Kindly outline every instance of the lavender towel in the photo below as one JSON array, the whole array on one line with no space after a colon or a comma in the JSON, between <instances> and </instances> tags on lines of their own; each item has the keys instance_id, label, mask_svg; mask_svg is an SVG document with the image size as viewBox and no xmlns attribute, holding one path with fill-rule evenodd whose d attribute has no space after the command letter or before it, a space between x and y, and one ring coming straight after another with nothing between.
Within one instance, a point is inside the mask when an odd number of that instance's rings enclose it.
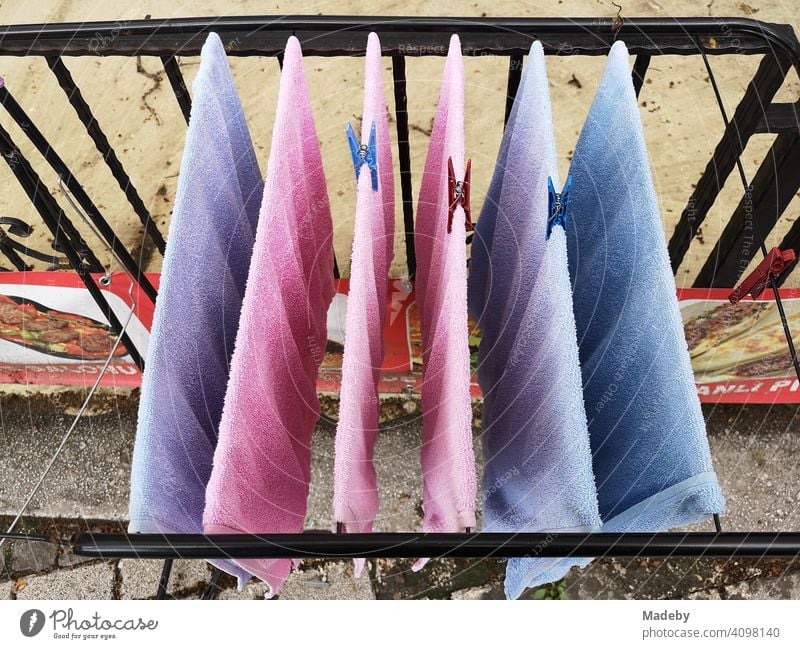
<instances>
[{"instance_id":1,"label":"lavender towel","mask_svg":"<svg viewBox=\"0 0 800 649\"><path fill-rule=\"evenodd\" d=\"M646 148L625 45L619 41L612 47L602 81L575 150L571 173L573 179L568 224L568 252L587 413L603 531L657 531L700 521L724 510L724 500L712 465L702 412L696 392Z\"/></svg>"},{"instance_id":2,"label":"lavender towel","mask_svg":"<svg viewBox=\"0 0 800 649\"><path fill-rule=\"evenodd\" d=\"M151 533L202 533L202 517L228 375L254 239L262 188L260 171L221 40L212 32L202 50L199 71L193 85L193 105L164 260L140 402L138 427L132 466L129 532ZM248 574L228 563L225 569L244 579Z\"/></svg>"},{"instance_id":3,"label":"lavender towel","mask_svg":"<svg viewBox=\"0 0 800 649\"><path fill-rule=\"evenodd\" d=\"M569 278L565 232L561 225L554 224L548 238L549 201L548 178L558 187L556 152L544 55L541 43L535 42L532 48L498 156L497 168L476 229L469 281L472 314L479 321L482 337L479 353L478 376L484 395L483 420L484 471L484 530L493 532L592 531L600 527L586 416L583 405L581 376ZM505 585L507 597L518 598L524 589L561 578L579 559L518 558L508 561Z\"/></svg>"}]
</instances>

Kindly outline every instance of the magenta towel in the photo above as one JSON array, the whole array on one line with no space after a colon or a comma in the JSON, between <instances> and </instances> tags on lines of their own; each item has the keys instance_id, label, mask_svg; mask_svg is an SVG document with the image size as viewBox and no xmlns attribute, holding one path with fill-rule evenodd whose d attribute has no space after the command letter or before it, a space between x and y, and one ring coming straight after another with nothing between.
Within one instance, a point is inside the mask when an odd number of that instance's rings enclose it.
<instances>
[{"instance_id":1,"label":"magenta towel","mask_svg":"<svg viewBox=\"0 0 800 649\"><path fill-rule=\"evenodd\" d=\"M361 131L361 143L367 146L373 124L375 125L378 181L377 190L373 189L370 170L365 164L358 170L357 197L346 323L339 420L336 433L333 512L334 528L341 524L345 532L370 533L379 505L373 455L379 424L379 407L378 384L383 353L382 331L385 316L388 273L393 251L394 213L394 198L392 158L388 119L384 98L380 42L373 32L369 37L366 56L364 100ZM358 573L363 566L363 560L356 563Z\"/></svg>"},{"instance_id":2,"label":"magenta towel","mask_svg":"<svg viewBox=\"0 0 800 649\"><path fill-rule=\"evenodd\" d=\"M455 34L451 39L438 106L421 183L415 233L417 264L416 296L420 314L423 346L423 383L422 387L423 437L421 456L423 478L424 532L454 532L475 527L476 480L472 439L472 416L470 390L470 361L468 343L466 277L465 213L461 206L456 207L451 230L448 234L448 159L452 159L456 180L464 177L464 71L459 39Z\"/></svg>"},{"instance_id":3,"label":"magenta towel","mask_svg":"<svg viewBox=\"0 0 800 649\"><path fill-rule=\"evenodd\" d=\"M333 275L332 225L324 173L308 93L299 41L292 36L286 46L266 182L220 427L212 474L207 488L204 527L205 533L299 533L303 530L310 479L310 446L312 433L320 412L315 383L327 340L326 313L334 293ZM291 570L291 560L241 560L238 564L270 585L269 597L278 592Z\"/></svg>"}]
</instances>

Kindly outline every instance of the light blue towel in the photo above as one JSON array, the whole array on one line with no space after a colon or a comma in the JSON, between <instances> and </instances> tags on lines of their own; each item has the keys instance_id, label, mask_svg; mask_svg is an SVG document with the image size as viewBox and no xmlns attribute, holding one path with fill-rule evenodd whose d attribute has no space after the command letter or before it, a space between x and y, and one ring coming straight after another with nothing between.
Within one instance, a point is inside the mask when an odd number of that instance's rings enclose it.
<instances>
[{"instance_id":1,"label":"light blue towel","mask_svg":"<svg viewBox=\"0 0 800 649\"><path fill-rule=\"evenodd\" d=\"M199 70L193 85L192 109L164 261L142 388L131 481L130 532L173 533L201 533L206 484L209 480L238 322L253 245L263 185L262 178L223 45L216 34L210 34L202 50ZM243 580L248 573L228 563L224 569Z\"/></svg>"},{"instance_id":2,"label":"light blue towel","mask_svg":"<svg viewBox=\"0 0 800 649\"><path fill-rule=\"evenodd\" d=\"M494 178L477 226L469 279L472 312L480 324L482 338L479 354L478 378L484 394L483 420L484 472L484 530L493 532L590 531L600 527L586 417L583 405L581 377L569 279L565 233L562 225L554 225L548 239L548 179L558 188L555 145L544 56L540 43L533 45L500 150ZM517 598L526 588L558 579L581 560L526 558L508 561L505 586L507 597ZM476 244L483 236L490 241L476 255Z\"/></svg>"},{"instance_id":3,"label":"light blue towel","mask_svg":"<svg viewBox=\"0 0 800 649\"><path fill-rule=\"evenodd\" d=\"M625 45L619 41L612 47L602 81L575 150L571 171L573 182L567 228L570 272L584 385L584 392L603 531L659 531L700 521L724 510L724 500L712 465L702 412L696 392L646 148Z\"/></svg>"}]
</instances>

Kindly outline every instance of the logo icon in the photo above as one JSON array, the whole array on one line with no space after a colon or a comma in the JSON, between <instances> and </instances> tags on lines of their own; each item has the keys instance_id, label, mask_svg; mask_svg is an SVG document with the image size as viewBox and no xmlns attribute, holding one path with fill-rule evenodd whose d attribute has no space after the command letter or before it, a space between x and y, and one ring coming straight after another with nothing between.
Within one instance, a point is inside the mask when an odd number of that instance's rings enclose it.
<instances>
[{"instance_id":1,"label":"logo icon","mask_svg":"<svg viewBox=\"0 0 800 649\"><path fill-rule=\"evenodd\" d=\"M20 629L23 635L27 637L32 637L37 635L43 629L45 622L45 616L43 612L37 609L31 609L24 612L20 619Z\"/></svg>"}]
</instances>

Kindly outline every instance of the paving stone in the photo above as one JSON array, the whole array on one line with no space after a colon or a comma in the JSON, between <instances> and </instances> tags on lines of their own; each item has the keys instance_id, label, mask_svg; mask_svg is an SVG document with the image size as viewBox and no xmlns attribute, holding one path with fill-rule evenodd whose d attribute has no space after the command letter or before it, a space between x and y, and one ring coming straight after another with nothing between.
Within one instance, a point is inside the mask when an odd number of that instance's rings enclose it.
<instances>
[{"instance_id":1,"label":"paving stone","mask_svg":"<svg viewBox=\"0 0 800 649\"><path fill-rule=\"evenodd\" d=\"M51 599L55 600L76 599L112 599L115 580L115 567L112 562L102 562L82 565L75 568L58 570L49 573L38 575L32 575L18 579L15 584L16 598L20 600L42 600Z\"/></svg>"},{"instance_id":2,"label":"paving stone","mask_svg":"<svg viewBox=\"0 0 800 649\"><path fill-rule=\"evenodd\" d=\"M689 600L719 600L723 599L720 589L712 589L710 590L703 590L697 591L690 593L683 598Z\"/></svg>"},{"instance_id":3,"label":"paving stone","mask_svg":"<svg viewBox=\"0 0 800 649\"><path fill-rule=\"evenodd\" d=\"M696 591L715 585L718 564L712 559L674 558L669 560L641 558L607 558L595 560L584 570L573 568L565 578L564 598L569 599L681 599Z\"/></svg>"},{"instance_id":4,"label":"paving stone","mask_svg":"<svg viewBox=\"0 0 800 649\"><path fill-rule=\"evenodd\" d=\"M122 559L119 566L120 576L120 598L125 599L151 599L155 597L163 567L164 562L160 560L150 560ZM173 561L168 590L168 594L172 597L183 599L200 596L208 583L211 575L210 567L205 561L183 560Z\"/></svg>"},{"instance_id":5,"label":"paving stone","mask_svg":"<svg viewBox=\"0 0 800 649\"><path fill-rule=\"evenodd\" d=\"M77 566L95 560L93 557L80 556L60 550L57 557L57 565L61 568Z\"/></svg>"},{"instance_id":6,"label":"paving stone","mask_svg":"<svg viewBox=\"0 0 800 649\"><path fill-rule=\"evenodd\" d=\"M769 599L788 600L795 600L800 599L800 572L777 578L762 578L749 580L726 586L724 590L724 599L752 599L765 600Z\"/></svg>"},{"instance_id":7,"label":"paving stone","mask_svg":"<svg viewBox=\"0 0 800 649\"><path fill-rule=\"evenodd\" d=\"M493 599L492 595L495 588L490 584L486 584L488 585L469 588L456 591L451 594L451 599L456 600L476 600Z\"/></svg>"},{"instance_id":8,"label":"paving stone","mask_svg":"<svg viewBox=\"0 0 800 649\"><path fill-rule=\"evenodd\" d=\"M775 588L787 592L800 586L800 562L786 559L767 559L761 560L676 557L670 559L626 558L597 559L582 571L574 567L565 578L564 596L568 599L663 599L718 598L739 584L760 579L773 579L776 583Z\"/></svg>"},{"instance_id":9,"label":"paving stone","mask_svg":"<svg viewBox=\"0 0 800 649\"><path fill-rule=\"evenodd\" d=\"M245 586L241 592L234 588L228 588L223 590L217 595L216 599L221 600L262 600L268 588L265 583L252 578Z\"/></svg>"},{"instance_id":10,"label":"paving stone","mask_svg":"<svg viewBox=\"0 0 800 649\"><path fill-rule=\"evenodd\" d=\"M27 510L27 515L47 518L80 518L113 520L126 518L130 478L130 464L136 427L136 404L133 398L112 399L113 411L84 417L65 446L54 469ZM65 413L65 407L56 402L51 406L44 400L30 401L24 398L12 399L2 396L3 418L2 422L3 451L0 455L0 473L4 478L0 482L0 514L15 515L55 451L64 433L72 423L72 416Z\"/></svg>"},{"instance_id":11,"label":"paving stone","mask_svg":"<svg viewBox=\"0 0 800 649\"><path fill-rule=\"evenodd\" d=\"M14 544L11 566L13 574L27 574L41 572L49 570L55 567L58 548L54 544L41 542L16 541Z\"/></svg>"},{"instance_id":12,"label":"paving stone","mask_svg":"<svg viewBox=\"0 0 800 649\"><path fill-rule=\"evenodd\" d=\"M307 569L293 571L283 588L279 597L283 600L371 600L376 598L367 569L358 579L354 578L352 562L325 562L315 566L311 566Z\"/></svg>"},{"instance_id":13,"label":"paving stone","mask_svg":"<svg viewBox=\"0 0 800 649\"><path fill-rule=\"evenodd\" d=\"M448 599L453 592L502 581L504 570L502 562L491 559L432 559L420 572L414 572L411 568L415 560L403 559L392 560L380 559L376 560L375 579L375 591L378 599L420 599L424 597L432 599Z\"/></svg>"}]
</instances>

